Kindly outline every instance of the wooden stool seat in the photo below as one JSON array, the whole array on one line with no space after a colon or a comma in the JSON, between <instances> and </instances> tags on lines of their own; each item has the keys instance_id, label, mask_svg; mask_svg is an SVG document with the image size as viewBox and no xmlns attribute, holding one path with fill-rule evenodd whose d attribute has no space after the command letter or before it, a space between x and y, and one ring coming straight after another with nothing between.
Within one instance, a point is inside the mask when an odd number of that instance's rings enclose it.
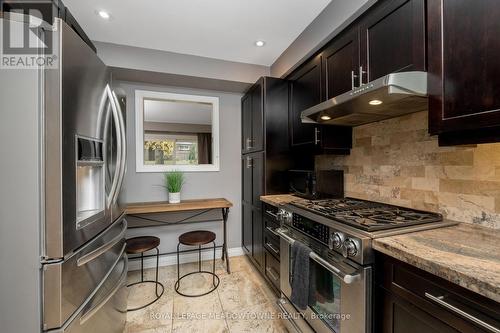
<instances>
[{"instance_id":1,"label":"wooden stool seat","mask_svg":"<svg viewBox=\"0 0 500 333\"><path fill-rule=\"evenodd\" d=\"M150 236L142 236L138 237L131 238L126 240L126 252L129 254L139 254L154 249L158 247L160 243L160 239L158 237Z\"/></svg>"},{"instance_id":2,"label":"wooden stool seat","mask_svg":"<svg viewBox=\"0 0 500 333\"><path fill-rule=\"evenodd\" d=\"M207 244L213 242L216 238L216 234L210 231L198 230L200 231L193 231L185 233L179 236L179 242L184 245L193 246L199 246Z\"/></svg>"}]
</instances>

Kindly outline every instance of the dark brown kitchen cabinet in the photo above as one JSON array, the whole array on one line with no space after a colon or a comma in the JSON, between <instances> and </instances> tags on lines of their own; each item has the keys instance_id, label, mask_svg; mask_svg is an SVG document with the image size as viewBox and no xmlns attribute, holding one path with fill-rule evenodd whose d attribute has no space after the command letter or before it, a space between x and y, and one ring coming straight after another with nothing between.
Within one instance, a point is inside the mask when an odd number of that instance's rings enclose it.
<instances>
[{"instance_id":1,"label":"dark brown kitchen cabinet","mask_svg":"<svg viewBox=\"0 0 500 333\"><path fill-rule=\"evenodd\" d=\"M259 267L263 267L264 254L263 253L263 229L262 212L260 198L262 194L263 184L263 174L264 152L259 152L242 156L242 191L243 195L242 202L242 244L245 251L254 261Z\"/></svg>"},{"instance_id":2,"label":"dark brown kitchen cabinet","mask_svg":"<svg viewBox=\"0 0 500 333\"><path fill-rule=\"evenodd\" d=\"M317 124L303 123L300 116L302 111L325 100L323 77L323 56L321 53L302 66L293 74L289 77L290 85L290 113L289 117L291 137L291 145L294 150L294 154L297 159L303 160L306 154L311 155L325 153L349 154L352 143L352 128L333 126L324 126Z\"/></svg>"},{"instance_id":3,"label":"dark brown kitchen cabinet","mask_svg":"<svg viewBox=\"0 0 500 333\"><path fill-rule=\"evenodd\" d=\"M242 202L242 246L244 251L260 269L264 269L264 256L263 237L263 233L262 210L244 202Z\"/></svg>"},{"instance_id":4,"label":"dark brown kitchen cabinet","mask_svg":"<svg viewBox=\"0 0 500 333\"><path fill-rule=\"evenodd\" d=\"M382 3L366 14L361 20L359 25L360 41L360 67L357 74L361 76L361 83L366 83L391 73L403 71L426 71L425 24L425 0L389 0Z\"/></svg>"},{"instance_id":5,"label":"dark brown kitchen cabinet","mask_svg":"<svg viewBox=\"0 0 500 333\"><path fill-rule=\"evenodd\" d=\"M242 98L242 153L249 153L263 150L263 121L262 80L261 78L257 83L253 85L249 92Z\"/></svg>"},{"instance_id":6,"label":"dark brown kitchen cabinet","mask_svg":"<svg viewBox=\"0 0 500 333\"><path fill-rule=\"evenodd\" d=\"M287 193L288 187L287 173L291 167L290 156L288 117L289 86L288 81L276 78L262 77L252 86L242 98L241 104L242 112L242 155L241 159L242 173L242 246L245 252L264 276L265 268L264 227L262 204L259 197L266 194Z\"/></svg>"},{"instance_id":7,"label":"dark brown kitchen cabinet","mask_svg":"<svg viewBox=\"0 0 500 333\"><path fill-rule=\"evenodd\" d=\"M251 144L252 136L252 94L246 94L242 99L241 103L242 117L242 127L241 148L243 154L248 153Z\"/></svg>"},{"instance_id":8,"label":"dark brown kitchen cabinet","mask_svg":"<svg viewBox=\"0 0 500 333\"><path fill-rule=\"evenodd\" d=\"M428 34L429 84L429 127L431 134L440 134L440 144L464 144L500 141L500 37L500 6L497 0L458 1L454 0L427 0L428 20Z\"/></svg>"},{"instance_id":9,"label":"dark brown kitchen cabinet","mask_svg":"<svg viewBox=\"0 0 500 333\"><path fill-rule=\"evenodd\" d=\"M359 31L356 27L341 33L341 36L334 40L325 50L322 55L323 66L323 70L325 78L325 86L326 100L335 97L353 89L359 85L359 67L360 63L359 44Z\"/></svg>"},{"instance_id":10,"label":"dark brown kitchen cabinet","mask_svg":"<svg viewBox=\"0 0 500 333\"><path fill-rule=\"evenodd\" d=\"M422 332L437 333L459 332L464 333L492 332L466 316L467 314L493 327L500 327L500 304L494 301L405 263L378 253L376 257L375 300L375 320L376 332L387 333L418 333Z\"/></svg>"},{"instance_id":11,"label":"dark brown kitchen cabinet","mask_svg":"<svg viewBox=\"0 0 500 333\"><path fill-rule=\"evenodd\" d=\"M310 145L315 145L317 141L315 130L319 125L307 123L302 123L301 116L302 111L323 101L322 67L322 56L318 55L305 64L289 78L290 82L290 120L291 146Z\"/></svg>"},{"instance_id":12,"label":"dark brown kitchen cabinet","mask_svg":"<svg viewBox=\"0 0 500 333\"><path fill-rule=\"evenodd\" d=\"M246 254L251 255L253 250L252 237L253 222L252 221L252 206L242 201L242 247Z\"/></svg>"},{"instance_id":13,"label":"dark brown kitchen cabinet","mask_svg":"<svg viewBox=\"0 0 500 333\"><path fill-rule=\"evenodd\" d=\"M242 156L242 191L243 195L242 199L245 203L249 204L258 208L260 207L260 196L263 195L263 182L264 178L263 175L264 165L263 167L264 159L264 152L258 152Z\"/></svg>"}]
</instances>

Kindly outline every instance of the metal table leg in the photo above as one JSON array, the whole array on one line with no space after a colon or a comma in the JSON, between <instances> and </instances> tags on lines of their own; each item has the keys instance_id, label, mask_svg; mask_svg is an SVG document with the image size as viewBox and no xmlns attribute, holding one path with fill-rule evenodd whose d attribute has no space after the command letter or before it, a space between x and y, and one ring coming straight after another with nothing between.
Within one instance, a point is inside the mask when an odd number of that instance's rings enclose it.
<instances>
[{"instance_id":1,"label":"metal table leg","mask_svg":"<svg viewBox=\"0 0 500 333\"><path fill-rule=\"evenodd\" d=\"M224 208L222 209L223 221L223 241L222 256L222 260L226 260L226 269L228 274L230 274L230 267L228 254L227 249L227 220L228 218L229 208Z\"/></svg>"}]
</instances>

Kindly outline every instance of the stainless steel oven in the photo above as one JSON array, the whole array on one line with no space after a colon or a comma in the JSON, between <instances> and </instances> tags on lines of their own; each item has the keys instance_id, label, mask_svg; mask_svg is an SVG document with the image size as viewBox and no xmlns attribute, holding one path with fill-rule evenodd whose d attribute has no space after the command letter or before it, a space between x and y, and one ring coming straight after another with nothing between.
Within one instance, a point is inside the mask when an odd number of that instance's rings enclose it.
<instances>
[{"instance_id":1,"label":"stainless steel oven","mask_svg":"<svg viewBox=\"0 0 500 333\"><path fill-rule=\"evenodd\" d=\"M287 225L283 225L275 231L280 235L281 288L282 296L278 302L286 325L291 332L311 332L360 333L371 332L371 294L372 272L371 266L361 266L330 250L327 244ZM309 303L307 309L303 311L298 310L290 301L292 288L291 287L294 274L294 259L291 255L291 248L294 241L299 241L309 246L313 251L310 255L310 275L314 280L310 285L315 296Z\"/></svg>"}]
</instances>

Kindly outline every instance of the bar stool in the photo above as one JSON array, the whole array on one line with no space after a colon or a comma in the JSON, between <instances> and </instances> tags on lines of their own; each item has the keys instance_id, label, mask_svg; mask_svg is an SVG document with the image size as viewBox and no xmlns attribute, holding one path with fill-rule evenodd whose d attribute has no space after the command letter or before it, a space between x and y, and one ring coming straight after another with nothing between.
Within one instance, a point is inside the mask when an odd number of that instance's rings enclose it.
<instances>
[{"instance_id":1,"label":"bar stool","mask_svg":"<svg viewBox=\"0 0 500 333\"><path fill-rule=\"evenodd\" d=\"M145 283L155 283L155 290L156 298L152 301L142 306L130 309L127 309L127 311L134 311L139 310L145 308L154 303L160 299L164 292L164 287L162 283L158 282L159 256L159 252L158 247L160 243L160 239L158 237L150 236L142 236L131 238L126 240L126 250L127 254L141 254L141 281L136 282L126 285L129 287L140 284ZM154 249L156 249L156 280L144 280L144 265L143 261L144 257L144 253ZM159 287L161 287L161 293L158 292Z\"/></svg>"},{"instance_id":2,"label":"bar stool","mask_svg":"<svg viewBox=\"0 0 500 333\"><path fill-rule=\"evenodd\" d=\"M175 291L179 294L183 296L190 297L198 297L206 295L216 290L220 282L219 277L215 273L216 246L215 243L216 236L213 232L209 231L191 231L183 234L179 236L179 242L177 246L177 268L178 278L175 284ZM212 280L213 288L206 292L201 294L186 294L179 291L180 285L181 280L186 277L195 274L199 274L204 273L212 275ZM181 244L188 246L198 246L198 270L193 272L187 273L180 277L180 268L179 249ZM201 257L201 246L209 243L213 244L213 272L202 270L201 265L202 262Z\"/></svg>"}]
</instances>

